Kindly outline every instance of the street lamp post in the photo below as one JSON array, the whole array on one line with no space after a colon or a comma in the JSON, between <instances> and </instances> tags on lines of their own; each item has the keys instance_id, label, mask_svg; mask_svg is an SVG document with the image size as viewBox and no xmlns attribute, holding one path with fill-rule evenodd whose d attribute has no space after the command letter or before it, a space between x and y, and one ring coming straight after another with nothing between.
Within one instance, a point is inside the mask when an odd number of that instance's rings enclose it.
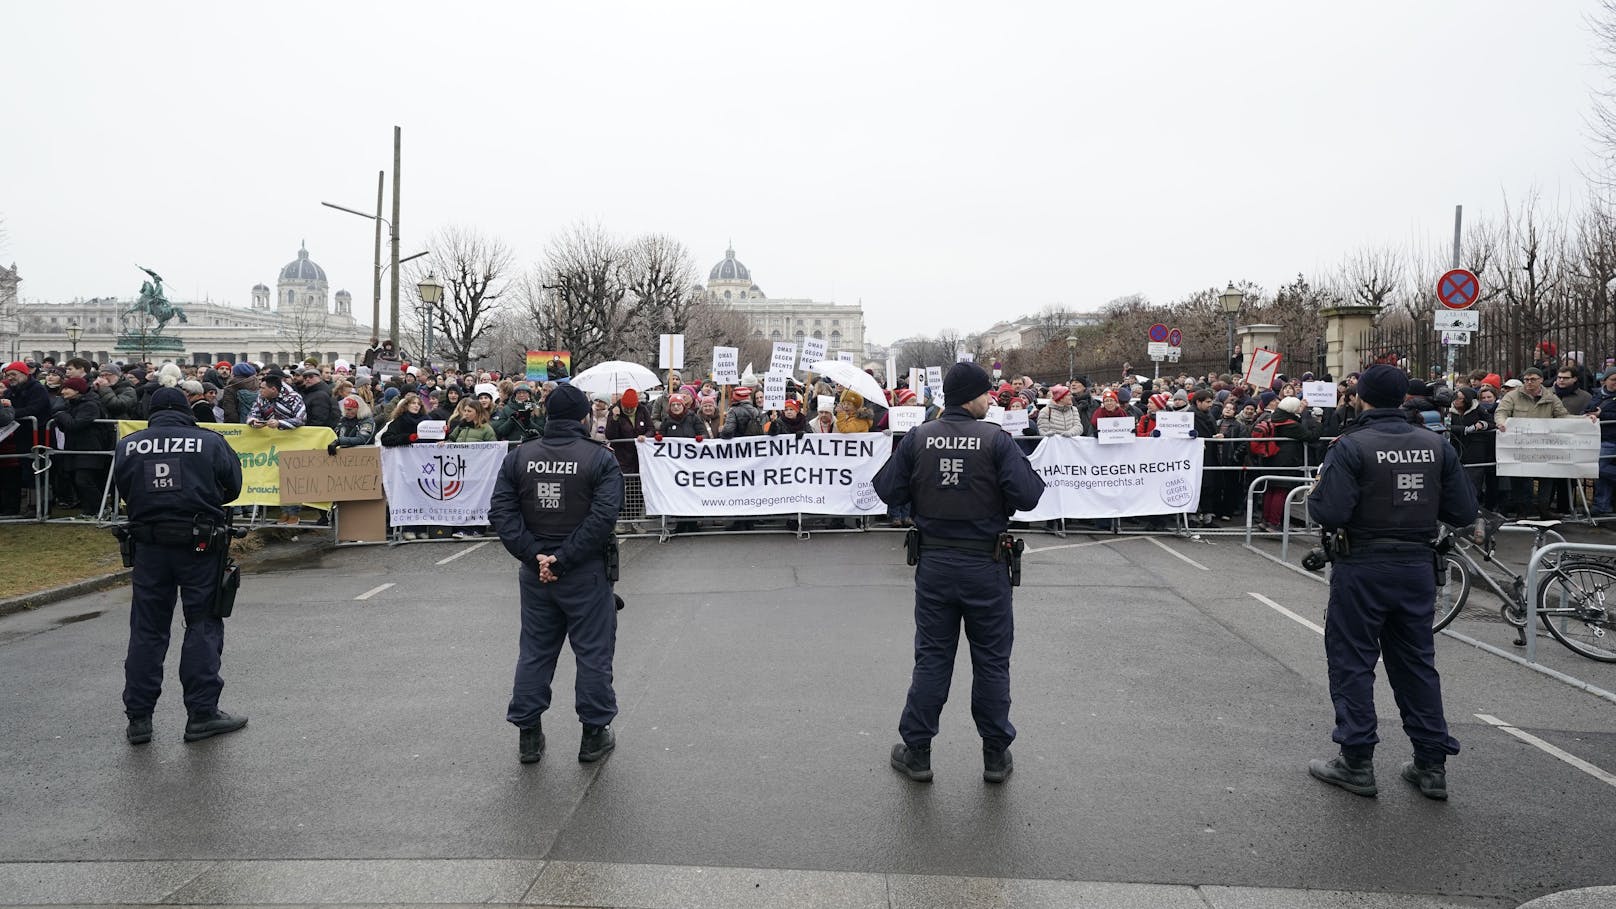
<instances>
[{"instance_id":1,"label":"street lamp post","mask_svg":"<svg viewBox=\"0 0 1616 909\"><path fill-rule=\"evenodd\" d=\"M1075 335L1069 335L1065 338L1068 349L1068 386L1075 380L1075 351L1079 342Z\"/></svg>"},{"instance_id":2,"label":"street lamp post","mask_svg":"<svg viewBox=\"0 0 1616 909\"><path fill-rule=\"evenodd\" d=\"M417 288L422 305L418 311L426 325L425 346L423 357L430 372L431 366L431 359L434 342L433 333L436 309L441 300L444 286L430 271L429 274L418 283Z\"/></svg>"},{"instance_id":3,"label":"street lamp post","mask_svg":"<svg viewBox=\"0 0 1616 909\"><path fill-rule=\"evenodd\" d=\"M68 352L67 359L73 358L76 354L77 346L82 334L82 328L76 319L71 319L68 323L66 330L67 335L70 343Z\"/></svg>"},{"instance_id":4,"label":"street lamp post","mask_svg":"<svg viewBox=\"0 0 1616 909\"><path fill-rule=\"evenodd\" d=\"M381 225L387 225L393 274L390 286L390 337L396 349L398 347L399 297L398 267L405 259L399 259L400 181L401 149L401 128L394 126L394 170L392 216L391 220L382 217L383 193L383 172L378 173L377 211L374 215L336 204L322 201L322 205L375 221L377 225L374 259L372 331L379 338L381 333L380 314L381 278L385 269L381 262Z\"/></svg>"},{"instance_id":5,"label":"street lamp post","mask_svg":"<svg viewBox=\"0 0 1616 909\"><path fill-rule=\"evenodd\" d=\"M1234 366L1235 321L1242 305L1244 294L1229 281L1227 288L1218 298L1219 305L1226 318L1227 328L1227 367L1232 373Z\"/></svg>"}]
</instances>

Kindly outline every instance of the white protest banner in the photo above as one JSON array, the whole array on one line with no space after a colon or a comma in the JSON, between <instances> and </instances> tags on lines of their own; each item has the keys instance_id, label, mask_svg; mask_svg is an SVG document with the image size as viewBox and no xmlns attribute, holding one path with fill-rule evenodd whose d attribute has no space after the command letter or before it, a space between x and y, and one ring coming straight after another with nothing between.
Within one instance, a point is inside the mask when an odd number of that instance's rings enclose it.
<instances>
[{"instance_id":1,"label":"white protest banner","mask_svg":"<svg viewBox=\"0 0 1616 909\"><path fill-rule=\"evenodd\" d=\"M1101 444L1116 444L1134 441L1135 420L1131 417L1101 417L1095 420L1097 441Z\"/></svg>"},{"instance_id":2,"label":"white protest banner","mask_svg":"<svg viewBox=\"0 0 1616 909\"><path fill-rule=\"evenodd\" d=\"M1004 415L1007 409L995 404L993 404L988 407L984 420L987 422L998 424L1002 426Z\"/></svg>"},{"instance_id":3,"label":"white protest banner","mask_svg":"<svg viewBox=\"0 0 1616 909\"><path fill-rule=\"evenodd\" d=\"M943 384L943 371L941 367L926 367L926 375L925 384L930 389L930 393L933 398L940 400L942 396Z\"/></svg>"},{"instance_id":4,"label":"white protest banner","mask_svg":"<svg viewBox=\"0 0 1616 909\"><path fill-rule=\"evenodd\" d=\"M789 375L793 371L796 361L796 344L792 342L774 342L770 364L768 370L769 374Z\"/></svg>"},{"instance_id":5,"label":"white protest banner","mask_svg":"<svg viewBox=\"0 0 1616 909\"><path fill-rule=\"evenodd\" d=\"M659 339L659 369L684 370L684 348L685 336L681 334L660 334Z\"/></svg>"},{"instance_id":6,"label":"white protest banner","mask_svg":"<svg viewBox=\"0 0 1616 909\"><path fill-rule=\"evenodd\" d=\"M837 352L837 359L843 362L856 363L856 358L854 352L845 351Z\"/></svg>"},{"instance_id":7,"label":"white protest banner","mask_svg":"<svg viewBox=\"0 0 1616 909\"><path fill-rule=\"evenodd\" d=\"M1198 440L1145 438L1131 440L1134 444L1105 446L1090 438L1057 436L1044 438L1028 458L1047 486L1036 508L1014 514L1013 521L1035 521L1062 518L1111 518L1172 513L1193 513L1198 510L1205 445Z\"/></svg>"},{"instance_id":8,"label":"white protest banner","mask_svg":"<svg viewBox=\"0 0 1616 909\"><path fill-rule=\"evenodd\" d=\"M1598 477L1601 432L1598 425L1582 417L1564 419L1530 418L1510 418L1496 434L1497 475L1539 478L1571 478L1592 479Z\"/></svg>"},{"instance_id":9,"label":"white protest banner","mask_svg":"<svg viewBox=\"0 0 1616 909\"><path fill-rule=\"evenodd\" d=\"M799 365L799 369L804 372L810 372L810 364L826 359L827 343L824 339L820 338L805 337L802 342L802 350Z\"/></svg>"},{"instance_id":10,"label":"white protest banner","mask_svg":"<svg viewBox=\"0 0 1616 909\"><path fill-rule=\"evenodd\" d=\"M1337 406L1338 400L1337 386L1332 382L1322 381L1307 381L1302 383L1304 401L1311 408L1333 408Z\"/></svg>"},{"instance_id":11,"label":"white protest banner","mask_svg":"<svg viewBox=\"0 0 1616 909\"><path fill-rule=\"evenodd\" d=\"M1170 438L1187 439L1194 426L1194 415L1192 411L1164 411L1156 413L1156 428L1160 433L1160 438Z\"/></svg>"},{"instance_id":12,"label":"white protest banner","mask_svg":"<svg viewBox=\"0 0 1616 909\"><path fill-rule=\"evenodd\" d=\"M390 521L395 525L440 525L461 526L486 524L489 505L498 472L509 447L503 441L436 445L410 445L381 448L383 483Z\"/></svg>"},{"instance_id":13,"label":"white protest banner","mask_svg":"<svg viewBox=\"0 0 1616 909\"><path fill-rule=\"evenodd\" d=\"M1248 370L1243 381L1257 387L1259 391L1270 389L1280 367L1281 353L1263 348L1256 348L1253 352Z\"/></svg>"},{"instance_id":14,"label":"white protest banner","mask_svg":"<svg viewBox=\"0 0 1616 909\"><path fill-rule=\"evenodd\" d=\"M713 381L720 385L731 385L738 384L740 378L738 370L738 348L732 347L719 347L715 346L712 353L713 373Z\"/></svg>"},{"instance_id":15,"label":"white protest banner","mask_svg":"<svg viewBox=\"0 0 1616 909\"><path fill-rule=\"evenodd\" d=\"M873 477L891 453L891 437L876 433L848 434L830 433L695 441L687 438L637 442L647 515L722 516L807 513L841 515L885 514L886 506L872 488Z\"/></svg>"},{"instance_id":16,"label":"white protest banner","mask_svg":"<svg viewBox=\"0 0 1616 909\"><path fill-rule=\"evenodd\" d=\"M888 409L888 426L895 433L907 432L920 426L924 422L925 408L918 406L897 406Z\"/></svg>"},{"instance_id":17,"label":"white protest banner","mask_svg":"<svg viewBox=\"0 0 1616 909\"><path fill-rule=\"evenodd\" d=\"M835 406L835 399L833 395L816 395L816 412L834 412Z\"/></svg>"},{"instance_id":18,"label":"white protest banner","mask_svg":"<svg viewBox=\"0 0 1616 909\"><path fill-rule=\"evenodd\" d=\"M437 420L421 420L417 427L417 437L422 440L441 440L445 438L447 421Z\"/></svg>"},{"instance_id":19,"label":"white protest banner","mask_svg":"<svg viewBox=\"0 0 1616 909\"><path fill-rule=\"evenodd\" d=\"M1030 413L1025 409L1009 409L1004 411L999 422L1004 431L1013 435L1021 435L1030 425Z\"/></svg>"},{"instance_id":20,"label":"white protest banner","mask_svg":"<svg viewBox=\"0 0 1616 909\"><path fill-rule=\"evenodd\" d=\"M782 410L785 404L787 375L770 374L764 378L764 393L763 410Z\"/></svg>"}]
</instances>

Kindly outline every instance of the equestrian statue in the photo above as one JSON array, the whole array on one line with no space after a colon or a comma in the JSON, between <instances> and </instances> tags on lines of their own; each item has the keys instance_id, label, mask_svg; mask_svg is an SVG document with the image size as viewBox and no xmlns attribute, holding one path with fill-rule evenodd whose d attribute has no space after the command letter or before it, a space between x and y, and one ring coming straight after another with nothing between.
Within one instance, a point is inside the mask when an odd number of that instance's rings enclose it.
<instances>
[{"instance_id":1,"label":"equestrian statue","mask_svg":"<svg viewBox=\"0 0 1616 909\"><path fill-rule=\"evenodd\" d=\"M138 313L148 316L156 320L156 325L150 334L158 334L169 321L177 316L182 324L189 322L184 310L168 301L163 291L162 278L154 271L137 264L137 267L150 276L151 280L143 282L139 299L134 306L124 312L125 316Z\"/></svg>"}]
</instances>

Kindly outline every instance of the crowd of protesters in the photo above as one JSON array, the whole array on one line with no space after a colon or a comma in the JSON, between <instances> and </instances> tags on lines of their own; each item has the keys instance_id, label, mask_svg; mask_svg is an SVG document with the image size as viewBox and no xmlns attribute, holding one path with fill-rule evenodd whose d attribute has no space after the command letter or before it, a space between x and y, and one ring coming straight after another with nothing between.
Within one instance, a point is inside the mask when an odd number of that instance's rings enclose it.
<instances>
[{"instance_id":1,"label":"crowd of protesters","mask_svg":"<svg viewBox=\"0 0 1616 909\"><path fill-rule=\"evenodd\" d=\"M108 461L114 433L109 419L143 420L152 392L167 385L184 391L199 422L236 423L285 431L303 426L329 426L337 436L329 448L481 441L518 442L543 435L548 394L569 377L557 360L547 381L531 382L484 370L429 370L407 365L383 341L358 364L310 360L294 364L219 363L201 366L97 364L82 358L5 365L0 427L33 416L41 431L0 440L0 455L26 452L33 443L53 448L50 492L56 504L93 518L98 510ZM1355 420L1353 374L1335 381L1336 407L1308 407L1301 384L1315 380L1313 373L1277 377L1263 389L1226 374L1149 378L1128 372L1110 381L1083 376L1045 385L1023 375L1001 383L996 392L999 407L1027 412L1022 438L1095 436L1104 418L1129 418L1137 436L1154 436L1159 412L1190 412L1196 437L1206 445L1200 510L1188 520L1201 527L1244 518L1252 483L1263 475L1302 476L1320 463L1329 440L1350 429ZM1616 366L1597 375L1573 359L1559 360L1542 348L1538 362L1507 379L1485 369L1456 377L1452 385L1412 380L1406 409L1409 420L1446 435L1458 450L1484 506L1517 517L1547 518L1576 509L1572 482L1497 475L1495 437L1516 417L1592 418L1602 422L1601 468L1589 508L1596 517L1611 514L1616 480ZM638 482L636 439L672 437L696 439L807 433L889 433L890 406L921 406L927 421L940 416L940 398L900 381L878 401L820 379L807 384L790 379L783 407L764 408L761 376L722 388L711 380L684 381L676 371L668 389L591 393L590 436L611 447L625 475ZM0 458L0 516L18 515L31 480L24 460ZM1270 530L1281 523L1288 485L1275 483L1261 497L1261 520ZM422 435L425 421L443 421L444 432ZM287 505L280 520L296 524L299 508ZM1163 527L1165 517L1141 518L1147 530ZM894 511L890 519L901 526L908 516Z\"/></svg>"}]
</instances>

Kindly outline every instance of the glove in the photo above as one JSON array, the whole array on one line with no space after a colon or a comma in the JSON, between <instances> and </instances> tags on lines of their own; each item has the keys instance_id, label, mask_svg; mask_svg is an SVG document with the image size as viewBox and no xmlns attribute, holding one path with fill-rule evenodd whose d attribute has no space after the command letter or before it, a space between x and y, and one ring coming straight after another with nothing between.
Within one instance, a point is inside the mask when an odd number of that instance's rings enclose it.
<instances>
[{"instance_id":1,"label":"glove","mask_svg":"<svg viewBox=\"0 0 1616 909\"><path fill-rule=\"evenodd\" d=\"M1190 429L1188 433L1188 438L1193 439L1197 438L1197 433L1194 429Z\"/></svg>"},{"instance_id":2,"label":"glove","mask_svg":"<svg viewBox=\"0 0 1616 909\"><path fill-rule=\"evenodd\" d=\"M703 436L698 434L694 437L694 441L699 442L704 440Z\"/></svg>"},{"instance_id":3,"label":"glove","mask_svg":"<svg viewBox=\"0 0 1616 909\"><path fill-rule=\"evenodd\" d=\"M326 448L328 456L334 456L336 453L339 446L336 441L332 441Z\"/></svg>"},{"instance_id":4,"label":"glove","mask_svg":"<svg viewBox=\"0 0 1616 909\"><path fill-rule=\"evenodd\" d=\"M659 442L663 442L663 435L659 432L654 435L655 441Z\"/></svg>"},{"instance_id":5,"label":"glove","mask_svg":"<svg viewBox=\"0 0 1616 909\"><path fill-rule=\"evenodd\" d=\"M1161 431L1158 429L1153 429L1151 432L1151 437L1156 438L1161 438Z\"/></svg>"}]
</instances>

